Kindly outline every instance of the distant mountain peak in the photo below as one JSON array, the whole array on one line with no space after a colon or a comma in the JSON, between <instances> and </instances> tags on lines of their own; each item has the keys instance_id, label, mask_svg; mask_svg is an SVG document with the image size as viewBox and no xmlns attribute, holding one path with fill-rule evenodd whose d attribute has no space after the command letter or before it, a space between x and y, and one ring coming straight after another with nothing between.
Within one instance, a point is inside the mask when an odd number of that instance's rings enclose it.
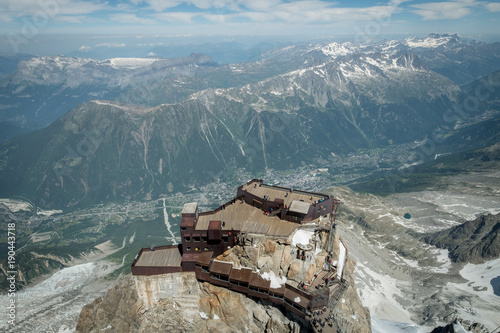
<instances>
[{"instance_id":1,"label":"distant mountain peak","mask_svg":"<svg viewBox=\"0 0 500 333\"><path fill-rule=\"evenodd\" d=\"M349 42L341 43L333 42L328 44L321 47L321 51L327 56L332 57L344 56L345 55L354 53L359 51L359 48L354 45L353 43Z\"/></svg>"},{"instance_id":2,"label":"distant mountain peak","mask_svg":"<svg viewBox=\"0 0 500 333\"><path fill-rule=\"evenodd\" d=\"M411 48L436 48L450 43L451 42L460 43L464 42L456 34L452 35L444 34L443 35L437 34L429 34L428 36L423 38L415 37L409 37L403 42Z\"/></svg>"}]
</instances>

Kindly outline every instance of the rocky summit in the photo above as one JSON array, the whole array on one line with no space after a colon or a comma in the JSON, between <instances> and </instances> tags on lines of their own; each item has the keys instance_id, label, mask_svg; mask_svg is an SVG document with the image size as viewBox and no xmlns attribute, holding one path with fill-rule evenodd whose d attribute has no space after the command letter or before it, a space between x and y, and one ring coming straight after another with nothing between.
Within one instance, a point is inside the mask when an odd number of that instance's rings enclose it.
<instances>
[{"instance_id":1,"label":"rocky summit","mask_svg":"<svg viewBox=\"0 0 500 333\"><path fill-rule=\"evenodd\" d=\"M444 248L449 250L449 258L455 262L459 262L482 263L489 260L500 257L500 214L493 215L489 214L480 216L474 220L468 221L455 227L432 234L423 238L426 243L433 245L439 248Z\"/></svg>"},{"instance_id":2,"label":"rocky summit","mask_svg":"<svg viewBox=\"0 0 500 333\"><path fill-rule=\"evenodd\" d=\"M102 298L98 298L83 308L75 332L150 332L154 331L205 332L304 332L304 323L299 317L288 317L277 307L246 297L240 293L206 283L201 283L196 280L194 273L184 272L154 276L125 277ZM350 259L344 273L349 286L333 310L336 321L343 332L371 332L369 312L362 304L354 286L353 271L356 264Z\"/></svg>"}]
</instances>

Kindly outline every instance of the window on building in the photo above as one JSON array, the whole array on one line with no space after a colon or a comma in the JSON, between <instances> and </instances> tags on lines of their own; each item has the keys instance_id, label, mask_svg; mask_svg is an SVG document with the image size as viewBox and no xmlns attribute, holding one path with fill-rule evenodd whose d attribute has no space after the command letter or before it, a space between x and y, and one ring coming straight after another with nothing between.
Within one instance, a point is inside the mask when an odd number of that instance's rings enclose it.
<instances>
[{"instance_id":1,"label":"window on building","mask_svg":"<svg viewBox=\"0 0 500 333\"><path fill-rule=\"evenodd\" d=\"M191 241L191 237L186 237L184 238L186 242L190 242Z\"/></svg>"},{"instance_id":2,"label":"window on building","mask_svg":"<svg viewBox=\"0 0 500 333\"><path fill-rule=\"evenodd\" d=\"M191 251L191 247L186 247L186 251Z\"/></svg>"},{"instance_id":3,"label":"window on building","mask_svg":"<svg viewBox=\"0 0 500 333\"><path fill-rule=\"evenodd\" d=\"M180 231L183 231L188 230L186 229L188 228L184 227L179 228L182 230Z\"/></svg>"},{"instance_id":4,"label":"window on building","mask_svg":"<svg viewBox=\"0 0 500 333\"><path fill-rule=\"evenodd\" d=\"M209 249L210 248L206 247L205 246L204 251L209 251Z\"/></svg>"},{"instance_id":5,"label":"window on building","mask_svg":"<svg viewBox=\"0 0 500 333\"><path fill-rule=\"evenodd\" d=\"M196 242L200 242L200 237L193 237L194 241Z\"/></svg>"}]
</instances>

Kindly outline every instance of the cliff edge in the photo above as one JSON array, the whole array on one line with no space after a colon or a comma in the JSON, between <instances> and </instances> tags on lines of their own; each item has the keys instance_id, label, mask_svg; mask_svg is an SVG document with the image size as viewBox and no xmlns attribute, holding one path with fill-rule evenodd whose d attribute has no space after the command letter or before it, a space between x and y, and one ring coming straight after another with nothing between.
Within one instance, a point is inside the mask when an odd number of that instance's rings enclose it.
<instances>
[{"instance_id":1,"label":"cliff edge","mask_svg":"<svg viewBox=\"0 0 500 333\"><path fill-rule=\"evenodd\" d=\"M183 272L150 276L126 276L106 293L104 297L96 299L82 309L75 332L146 332L158 331L177 332L305 332L313 330L308 321L286 312L282 308L263 301L256 301L242 294L204 282L197 281L194 272ZM369 310L362 305L355 288L353 277L355 262L348 259L344 272L346 287L331 310L336 326L344 332L371 332ZM267 246L271 246L268 241Z\"/></svg>"}]
</instances>

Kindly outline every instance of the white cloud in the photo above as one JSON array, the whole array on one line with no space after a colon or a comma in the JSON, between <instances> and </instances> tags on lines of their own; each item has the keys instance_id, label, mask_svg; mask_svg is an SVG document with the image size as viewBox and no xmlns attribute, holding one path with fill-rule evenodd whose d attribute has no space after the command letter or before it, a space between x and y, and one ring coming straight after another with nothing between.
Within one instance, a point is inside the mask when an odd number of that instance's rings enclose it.
<instances>
[{"instance_id":1,"label":"white cloud","mask_svg":"<svg viewBox=\"0 0 500 333\"><path fill-rule=\"evenodd\" d=\"M500 3L489 3L484 6L491 12L500 12Z\"/></svg>"},{"instance_id":2,"label":"white cloud","mask_svg":"<svg viewBox=\"0 0 500 333\"><path fill-rule=\"evenodd\" d=\"M154 15L158 20L176 23L192 23L194 17L199 16L199 13L183 12L170 12L166 13L159 13Z\"/></svg>"},{"instance_id":3,"label":"white cloud","mask_svg":"<svg viewBox=\"0 0 500 333\"><path fill-rule=\"evenodd\" d=\"M339 7L339 3L322 0L303 0L295 1L273 0L215 0L211 1L203 0L130 0L134 4L146 4L149 8L157 13L155 17L164 21L173 22L192 23L196 16L202 17L212 22L221 23L240 18L245 18L257 22L261 22L277 20L290 23L303 22L315 23L336 21L349 22L360 20L364 21L388 17L398 10L400 4L410 0L393 0L384 5L360 8L356 7ZM167 10L178 6L183 3L194 6L202 10L213 10L202 12L172 12Z\"/></svg>"},{"instance_id":4,"label":"white cloud","mask_svg":"<svg viewBox=\"0 0 500 333\"><path fill-rule=\"evenodd\" d=\"M77 0L49 0L45 1L33 0L2 0L0 7L0 12L8 12L10 16L14 17L33 16L45 16L52 17L62 15L84 15L93 13L98 11L105 10L110 8L107 2L93 2Z\"/></svg>"},{"instance_id":5,"label":"white cloud","mask_svg":"<svg viewBox=\"0 0 500 333\"><path fill-rule=\"evenodd\" d=\"M86 45L82 45L78 50L82 52L88 52L92 50L92 47Z\"/></svg>"},{"instance_id":6,"label":"white cloud","mask_svg":"<svg viewBox=\"0 0 500 333\"><path fill-rule=\"evenodd\" d=\"M124 47L127 45L123 43L100 43L95 45L97 47L104 47L117 48Z\"/></svg>"},{"instance_id":7,"label":"white cloud","mask_svg":"<svg viewBox=\"0 0 500 333\"><path fill-rule=\"evenodd\" d=\"M149 25L157 23L155 20L146 18L140 18L135 15L136 14L122 13L117 13L119 14L114 14L110 15L110 20L111 20L122 23L133 24L138 24Z\"/></svg>"},{"instance_id":8,"label":"white cloud","mask_svg":"<svg viewBox=\"0 0 500 333\"><path fill-rule=\"evenodd\" d=\"M226 8L237 9L238 3L245 2L240 0L175 0L131 0L130 3L137 5L143 3L156 12L162 12L167 9L174 8L181 4L186 4L191 5L200 9L218 9L228 7ZM281 0L273 0L279 2Z\"/></svg>"},{"instance_id":9,"label":"white cloud","mask_svg":"<svg viewBox=\"0 0 500 333\"><path fill-rule=\"evenodd\" d=\"M13 18L10 16L6 14L0 12L0 22L8 23L9 22L13 21Z\"/></svg>"},{"instance_id":10,"label":"white cloud","mask_svg":"<svg viewBox=\"0 0 500 333\"><path fill-rule=\"evenodd\" d=\"M298 1L286 3L281 1L272 1L266 2L258 0L255 3L251 1L245 2L244 6L252 10L243 10L229 14L214 14L204 15L205 18L213 22L225 21L237 18L247 18L256 22L264 22L279 21L291 23L322 23L355 22L364 22L376 19L384 19L399 11L398 5L404 1L395 1L383 6L375 6L362 8L354 7L338 7L333 3L318 0L304 1Z\"/></svg>"},{"instance_id":11,"label":"white cloud","mask_svg":"<svg viewBox=\"0 0 500 333\"><path fill-rule=\"evenodd\" d=\"M162 46L167 45L163 42L160 42L156 43L138 43L137 46L140 47L145 47Z\"/></svg>"},{"instance_id":12,"label":"white cloud","mask_svg":"<svg viewBox=\"0 0 500 333\"><path fill-rule=\"evenodd\" d=\"M68 23L78 24L89 21L89 17L85 15L60 15L62 16L57 16L54 18L56 21Z\"/></svg>"},{"instance_id":13,"label":"white cloud","mask_svg":"<svg viewBox=\"0 0 500 333\"><path fill-rule=\"evenodd\" d=\"M453 19L459 19L465 17L471 13L471 7L475 7L481 4L473 0L465 0L461 1L453 1L443 2L427 3L411 5L410 7L414 8L411 12L421 16L425 20Z\"/></svg>"},{"instance_id":14,"label":"white cloud","mask_svg":"<svg viewBox=\"0 0 500 333\"><path fill-rule=\"evenodd\" d=\"M247 8L253 11L262 12L264 12L272 10L282 3L282 1L280 0L242 0L238 2L243 5Z\"/></svg>"},{"instance_id":15,"label":"white cloud","mask_svg":"<svg viewBox=\"0 0 500 333\"><path fill-rule=\"evenodd\" d=\"M173 8L184 2L185 1L179 0L131 0L131 4L132 3L136 5L143 3L144 3L149 6L148 7L156 12L161 12L165 10L166 9Z\"/></svg>"},{"instance_id":16,"label":"white cloud","mask_svg":"<svg viewBox=\"0 0 500 333\"><path fill-rule=\"evenodd\" d=\"M409 0L398 0L390 1L387 5L367 7L338 7L336 3L329 2L321 0L305 0L289 2L285 2L281 0L239 0L232 3L233 7L236 2L238 7L226 11L224 7L214 13L198 13L199 16L212 22L219 23L223 23L234 22L242 18L248 19L254 22L262 23L269 22L300 23L340 23L344 22L353 23L361 23L377 19L386 19L395 13L400 11L399 5ZM170 13L168 17L171 22L176 13Z\"/></svg>"}]
</instances>

